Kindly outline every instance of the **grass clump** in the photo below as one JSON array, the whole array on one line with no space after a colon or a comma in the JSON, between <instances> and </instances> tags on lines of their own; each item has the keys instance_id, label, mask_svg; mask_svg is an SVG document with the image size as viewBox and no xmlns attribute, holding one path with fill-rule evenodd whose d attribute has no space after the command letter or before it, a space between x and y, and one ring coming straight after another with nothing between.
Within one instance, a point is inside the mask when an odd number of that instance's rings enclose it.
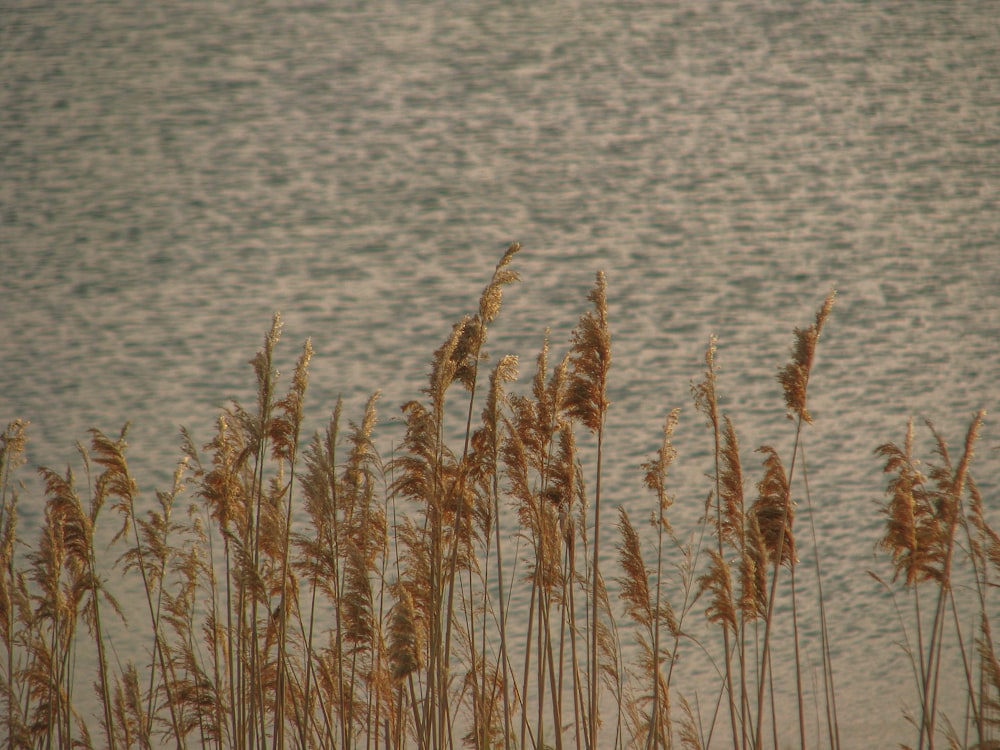
<instances>
[{"instance_id":1,"label":"grass clump","mask_svg":"<svg viewBox=\"0 0 1000 750\"><path fill-rule=\"evenodd\" d=\"M790 362L776 372L793 426L789 454L763 444L758 480L748 479L734 419L719 407L715 338L691 395L711 434L713 463L701 523L682 538L671 525L673 437L682 409L668 411L658 449L635 478L652 494L647 506L607 508L604 466L612 348L605 275L599 272L565 354L554 356L546 332L529 387L516 391L520 359L511 353L490 362L484 348L507 287L517 282L515 242L501 256L472 313L458 320L434 354L421 396L402 405L405 438L386 458L377 446L379 392L373 392L357 421L346 420L339 400L321 432L303 437L312 346L306 340L283 393L275 361L283 327L277 314L251 364L257 385L252 405L233 402L216 414L213 438L201 446L184 430L172 487L143 502L128 463L127 426L114 438L94 429L78 451L86 479L42 467L44 524L34 542L21 538L16 524L27 423L15 419L0 438L0 703L7 748L254 748L501 748L505 750L632 748L776 747L782 731L771 667L778 648L795 667L800 746L840 748L834 677L818 556L815 591L801 590L798 552L810 541L795 524L800 497L811 507L805 451L809 388L818 342L835 300L831 292L808 327L795 330ZM937 461L925 476L914 456L912 424L903 443L878 447L890 478L881 546L888 554L896 583L912 598L913 620L901 619L920 706L915 746L996 746L1000 683L990 610L1000 546L969 468L982 414L975 416L957 462L932 426ZM970 717L964 728L938 719L943 647L950 632L961 650ZM144 602L127 626L147 639L145 653L125 657L115 650L115 623L125 620L111 585L110 565L137 584ZM821 697L806 693L799 623L807 594L822 624ZM682 650L706 655L717 665L718 685L707 697L675 685L675 665ZM963 630L952 582L958 562L970 563L979 616L974 637ZM93 539L108 511L118 515L112 561L100 558ZM608 511L614 513L618 566L607 571ZM810 737L805 717L810 703L821 705L824 727ZM98 712L84 716L80 689L95 694ZM699 611L718 644L694 634ZM792 637L778 641L773 635L779 620ZM588 433L585 450L576 443L581 428ZM792 607L777 608L779 589ZM632 520L649 512L649 528ZM514 616L513 597L527 604Z\"/></svg>"}]
</instances>

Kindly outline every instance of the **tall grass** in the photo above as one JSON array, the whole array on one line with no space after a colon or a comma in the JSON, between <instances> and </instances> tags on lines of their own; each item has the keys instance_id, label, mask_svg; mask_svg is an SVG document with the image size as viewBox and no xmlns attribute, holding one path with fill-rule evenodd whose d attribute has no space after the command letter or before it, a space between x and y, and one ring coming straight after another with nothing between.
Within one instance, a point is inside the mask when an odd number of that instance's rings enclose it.
<instances>
[{"instance_id":1,"label":"tall grass","mask_svg":"<svg viewBox=\"0 0 1000 750\"><path fill-rule=\"evenodd\" d=\"M674 432L684 410L668 410L658 451L635 474L650 499L607 509L605 458L613 345L605 275L599 273L563 356L554 355L546 331L529 386L516 388L520 359L511 353L489 361L484 347L507 288L518 281L515 243L504 251L473 310L456 323L431 358L428 378L418 397L402 405L406 435L387 457L378 449L378 391L351 422L338 400L323 431L303 437L312 346L305 340L285 392L276 366L283 327L277 314L251 364L257 388L251 406L234 401L215 416L213 438L201 446L184 430L173 484L147 501L128 467L127 426L114 438L94 429L78 451L85 478L42 467L44 523L34 541L20 535L17 524L28 423L15 419L0 437L0 703L7 748L297 748L434 749L766 748L794 734L802 747L840 747L834 673L818 554L815 591L797 577L800 550L811 542L795 525L801 497L814 515L804 451L812 420L807 398L821 334L833 308L831 293L810 326L794 330L790 361L776 370L790 423L788 454L762 444L758 468L747 471L734 417L720 409L716 340L709 340L703 376L692 385L693 406L705 418L714 456L700 523L680 535L672 525ZM914 716L914 747L995 747L1000 721L1000 673L991 618L1000 544L972 474L972 455L983 417L975 415L957 461L932 426L934 462L925 475L915 455L912 424L902 444L886 443L876 450L890 476L882 539L894 577L882 584L912 607L899 606L919 710ZM942 717L939 704L946 640L961 651L969 719ZM718 685L699 694L675 683L675 664L684 652L717 659ZM111 622L126 617L114 596L124 575L143 595L127 626L143 652L122 655ZM771 667L778 651L796 670L797 721L783 727ZM978 617L973 634L963 623L953 584L958 566L968 566ZM805 662L799 623L807 609L821 621L822 653L818 665ZM120 522L109 552L93 541L107 504ZM805 714L819 701L826 727L810 733ZM805 688L803 674L819 671L823 688L815 697ZM777 608L779 590L792 608ZM609 570L608 544L619 562ZM632 520L649 515L649 529Z\"/></svg>"}]
</instances>

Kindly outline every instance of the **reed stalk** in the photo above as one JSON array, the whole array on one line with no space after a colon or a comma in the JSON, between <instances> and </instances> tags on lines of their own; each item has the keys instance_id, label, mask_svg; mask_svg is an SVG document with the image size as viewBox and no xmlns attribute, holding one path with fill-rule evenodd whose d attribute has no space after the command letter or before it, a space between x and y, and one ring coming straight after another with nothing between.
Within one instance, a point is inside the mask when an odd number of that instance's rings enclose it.
<instances>
[{"instance_id":1,"label":"reed stalk","mask_svg":"<svg viewBox=\"0 0 1000 750\"><path fill-rule=\"evenodd\" d=\"M710 586L714 586L716 597L713 613L710 617L720 623L722 629L725 673L725 684L732 736L733 748L743 747L740 739L741 731L737 719L736 697L733 683L731 638L737 631L736 610L732 603L731 576L724 557L724 548L727 537L733 535L732 529L742 528L742 517L733 518L728 512L724 519L721 464L722 460L721 430L716 389L716 375L715 362L716 340L714 335L710 340L705 356L706 368L703 382L692 387L696 406L707 416L713 434L714 456L715 507L717 548L713 557L716 567L705 582Z\"/></svg>"},{"instance_id":2,"label":"reed stalk","mask_svg":"<svg viewBox=\"0 0 1000 750\"><path fill-rule=\"evenodd\" d=\"M991 567L1000 572L1000 536L988 522L985 515L983 501L977 484L970 473L966 478L969 494L969 508L965 528L971 562L973 566L975 591L979 610L977 648L979 663L978 686L969 683L969 700L972 710L977 739L981 747L991 740L992 729L1000 727L1000 716L997 712L1000 707L1000 666L993 640L990 612L989 591L996 586L990 575Z\"/></svg>"},{"instance_id":3,"label":"reed stalk","mask_svg":"<svg viewBox=\"0 0 1000 750\"><path fill-rule=\"evenodd\" d=\"M456 492L458 500L456 510L455 527L449 557L447 608L444 643L443 663L447 666L450 662L453 623L455 583L458 577L458 564L461 546L469 541L466 529L470 522L466 513L466 493L468 456L472 434L472 421L476 396L479 367L482 357L482 348L486 341L488 327L500 312L503 288L519 280L519 274L509 267L515 255L520 249L520 244L515 242L510 245L496 265L492 277L480 296L478 312L463 327L461 337L452 356L456 363L453 377L463 385L469 394L463 449L458 464L459 468Z\"/></svg>"},{"instance_id":4,"label":"reed stalk","mask_svg":"<svg viewBox=\"0 0 1000 750\"><path fill-rule=\"evenodd\" d=\"M572 335L569 382L566 400L566 412L569 417L578 420L596 436L596 455L593 521L593 544L590 577L590 632L589 715L588 730L591 747L596 747L599 727L599 667L598 654L600 642L599 626L600 580L599 560L601 535L600 521L604 435L608 407L607 382L611 361L611 341L607 317L606 280L603 272L598 272L595 284L588 296L594 309L582 315Z\"/></svg>"},{"instance_id":5,"label":"reed stalk","mask_svg":"<svg viewBox=\"0 0 1000 750\"><path fill-rule=\"evenodd\" d=\"M283 541L281 545L279 602L278 607L278 635L277 680L272 745L273 750L282 750L284 746L287 656L287 633L289 610L294 604L288 594L291 573L289 562L289 554L291 546L292 500L295 487L296 465L305 394L308 382L308 366L313 353L311 341L307 339L295 368L289 393L276 405L281 413L270 425L271 439L275 456L288 466L289 478L287 487L282 489L286 510Z\"/></svg>"},{"instance_id":6,"label":"reed stalk","mask_svg":"<svg viewBox=\"0 0 1000 750\"><path fill-rule=\"evenodd\" d=\"M652 613L651 652L649 671L653 687L652 700L648 728L643 746L647 750L658 750L660 746L669 747L671 731L669 687L661 672L661 626L665 624L673 634L679 635L680 629L672 610L663 595L664 536L672 531L666 513L674 500L666 491L666 481L669 467L677 455L671 440L679 417L679 409L673 409L665 420L662 437L662 442L655 459L642 465L645 486L656 494L657 505L652 520L657 536L655 591Z\"/></svg>"},{"instance_id":7,"label":"reed stalk","mask_svg":"<svg viewBox=\"0 0 1000 750\"><path fill-rule=\"evenodd\" d=\"M769 550L773 550L772 559L772 573L767 607L764 617L764 629L761 659L765 676L769 672L771 627L780 569L783 562L787 561L791 569L795 564L794 538L792 534L793 505L791 498L791 486L797 461L803 423L812 423L812 418L807 406L807 390L815 355L816 344L834 303L835 292L830 292L817 313L813 324L804 329L796 328L791 361L778 372L778 380L783 388L789 417L797 422L787 480L776 452L769 448L762 449L769 457L769 476L765 476L761 494L762 509L772 517L776 507L779 522L773 531L765 534L765 542L770 535ZM758 686L755 748L761 748L765 681L762 677ZM804 748L805 724L800 674L801 667L797 660L796 671L797 675L800 736Z\"/></svg>"},{"instance_id":8,"label":"reed stalk","mask_svg":"<svg viewBox=\"0 0 1000 750\"><path fill-rule=\"evenodd\" d=\"M979 412L974 418L968 430L962 456L957 467L952 466L945 441L933 427L929 425L934 436L938 454L944 464L933 471L931 477L938 484L935 496L939 521L938 527L939 535L932 543L935 548L932 552L938 565L938 593L928 650L927 667L923 689L924 715L921 722L921 732L918 742L918 748L922 748L926 738L928 748L933 749L937 714L936 707L937 703L945 608L950 595L956 531L963 515L961 499L974 446L985 413Z\"/></svg>"},{"instance_id":9,"label":"reed stalk","mask_svg":"<svg viewBox=\"0 0 1000 750\"><path fill-rule=\"evenodd\" d=\"M302 481L306 510L311 520L314 536L301 535L297 540L300 550L300 574L309 581L311 590L307 633L305 640L306 673L303 694L303 707L309 719L300 726L300 742L305 745L305 737L311 733L313 725L313 677L317 655L314 643L317 600L317 592L331 580L335 586L339 580L336 569L336 535L330 530L336 522L338 485L336 474L336 449L343 401L339 398L323 436L315 435L306 453L306 473Z\"/></svg>"},{"instance_id":10,"label":"reed stalk","mask_svg":"<svg viewBox=\"0 0 1000 750\"><path fill-rule=\"evenodd\" d=\"M804 446L802 446L801 455L802 476L809 513L810 529L813 547L817 585L817 591L821 630L821 644L824 685L823 686L828 739L831 750L840 750L839 724L836 703L836 695L831 648L826 610L826 600L824 593L818 542L815 526L815 517L809 485L807 465Z\"/></svg>"},{"instance_id":11,"label":"reed stalk","mask_svg":"<svg viewBox=\"0 0 1000 750\"><path fill-rule=\"evenodd\" d=\"M481 469L477 478L487 506L493 509L483 533L488 545L491 531L495 534L496 580L498 601L497 608L499 632L499 651L497 671L500 675L503 723L504 750L510 750L512 734L507 637L507 606L505 598L503 560L500 518L500 481L501 427L502 409L506 403L503 385L516 379L518 362L516 357L509 355L499 360L490 377L490 386L482 417L483 425L473 438ZM483 620L482 624L483 638L482 654L486 652L488 587L484 586ZM487 678L484 669L483 682L484 695L486 690Z\"/></svg>"}]
</instances>

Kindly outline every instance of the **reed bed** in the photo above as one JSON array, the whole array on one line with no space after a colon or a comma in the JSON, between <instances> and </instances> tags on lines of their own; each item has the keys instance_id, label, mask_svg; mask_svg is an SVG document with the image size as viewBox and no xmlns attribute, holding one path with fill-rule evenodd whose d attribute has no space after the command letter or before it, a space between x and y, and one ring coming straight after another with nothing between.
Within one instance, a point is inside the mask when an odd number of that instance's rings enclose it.
<instances>
[{"instance_id":1,"label":"reed bed","mask_svg":"<svg viewBox=\"0 0 1000 750\"><path fill-rule=\"evenodd\" d=\"M599 272L565 354L554 354L547 337L521 389L516 355L487 359L483 349L507 288L518 281L515 242L503 252L474 310L456 323L435 352L420 396L402 405L406 437L386 455L377 448L377 391L356 421L345 420L339 401L323 431L302 436L312 347L307 339L283 391L275 359L283 327L277 314L251 364L256 384L254 403L232 403L215 416L214 437L201 446L184 430L172 487L141 499L128 462L127 426L113 437L94 429L78 453L82 474L42 467L44 523L37 540L20 537L17 524L27 423L15 419L0 438L0 703L7 748L300 748L561 750L779 747L779 736L795 735L802 747L840 748L837 690L818 555L808 590L798 576L800 548L816 545L814 527L802 531L795 509L812 506L805 457L812 367L835 297L827 295L809 326L794 329L790 360L777 370L789 419L790 453L759 445L749 472L734 419L719 408L715 339L707 343L704 373L692 384L692 401L715 448L700 523L682 535L671 524L673 436L683 405L665 413L660 447L635 476L647 505L605 507L605 434L612 349L605 276ZM886 574L872 574L895 599L917 698L909 747L1000 747L1000 672L991 617L1000 546L970 468L983 413L975 415L957 457L931 424L934 454L926 470L914 453L914 429L874 450L888 477L883 507ZM122 576L138 582L144 601L127 626L146 639L145 650L121 661L108 622L125 620L114 589ZM967 708L965 717L942 717L939 705L945 643L960 649ZM683 651L714 660L720 678L708 696L676 684L675 664ZM778 654L795 665L797 706L794 727L781 726L770 667ZM805 607L822 623L820 663L805 664L798 624ZM963 622L952 582L960 565L970 573L977 617L974 632ZM98 523L116 528L111 561L100 559L94 540ZM821 688L808 692L802 678L808 669L821 675ZM514 592L528 603L527 615L510 616ZM805 717L814 711L822 717L816 732ZM607 550L615 549L618 564L609 568Z\"/></svg>"}]
</instances>

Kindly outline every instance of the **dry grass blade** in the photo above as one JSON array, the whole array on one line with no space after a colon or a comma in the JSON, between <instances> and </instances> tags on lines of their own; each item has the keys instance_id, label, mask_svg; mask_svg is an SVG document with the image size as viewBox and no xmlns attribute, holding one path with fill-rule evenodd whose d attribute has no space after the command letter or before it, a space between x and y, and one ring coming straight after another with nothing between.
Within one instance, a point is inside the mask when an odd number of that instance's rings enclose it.
<instances>
[{"instance_id":1,"label":"dry grass blade","mask_svg":"<svg viewBox=\"0 0 1000 750\"><path fill-rule=\"evenodd\" d=\"M704 750L704 746L699 728L699 724L689 703L683 695L679 697L682 713L682 718L680 722L680 728L679 737L682 747L688 750Z\"/></svg>"},{"instance_id":2,"label":"dry grass blade","mask_svg":"<svg viewBox=\"0 0 1000 750\"><path fill-rule=\"evenodd\" d=\"M665 421L662 436L662 442L654 460L642 464L641 468L644 473L644 484L657 495L658 511L655 522L669 532L670 526L665 513L673 501L666 489L666 480L669 467L678 454L672 443L672 437L679 418L679 409L673 409Z\"/></svg>"}]
</instances>

